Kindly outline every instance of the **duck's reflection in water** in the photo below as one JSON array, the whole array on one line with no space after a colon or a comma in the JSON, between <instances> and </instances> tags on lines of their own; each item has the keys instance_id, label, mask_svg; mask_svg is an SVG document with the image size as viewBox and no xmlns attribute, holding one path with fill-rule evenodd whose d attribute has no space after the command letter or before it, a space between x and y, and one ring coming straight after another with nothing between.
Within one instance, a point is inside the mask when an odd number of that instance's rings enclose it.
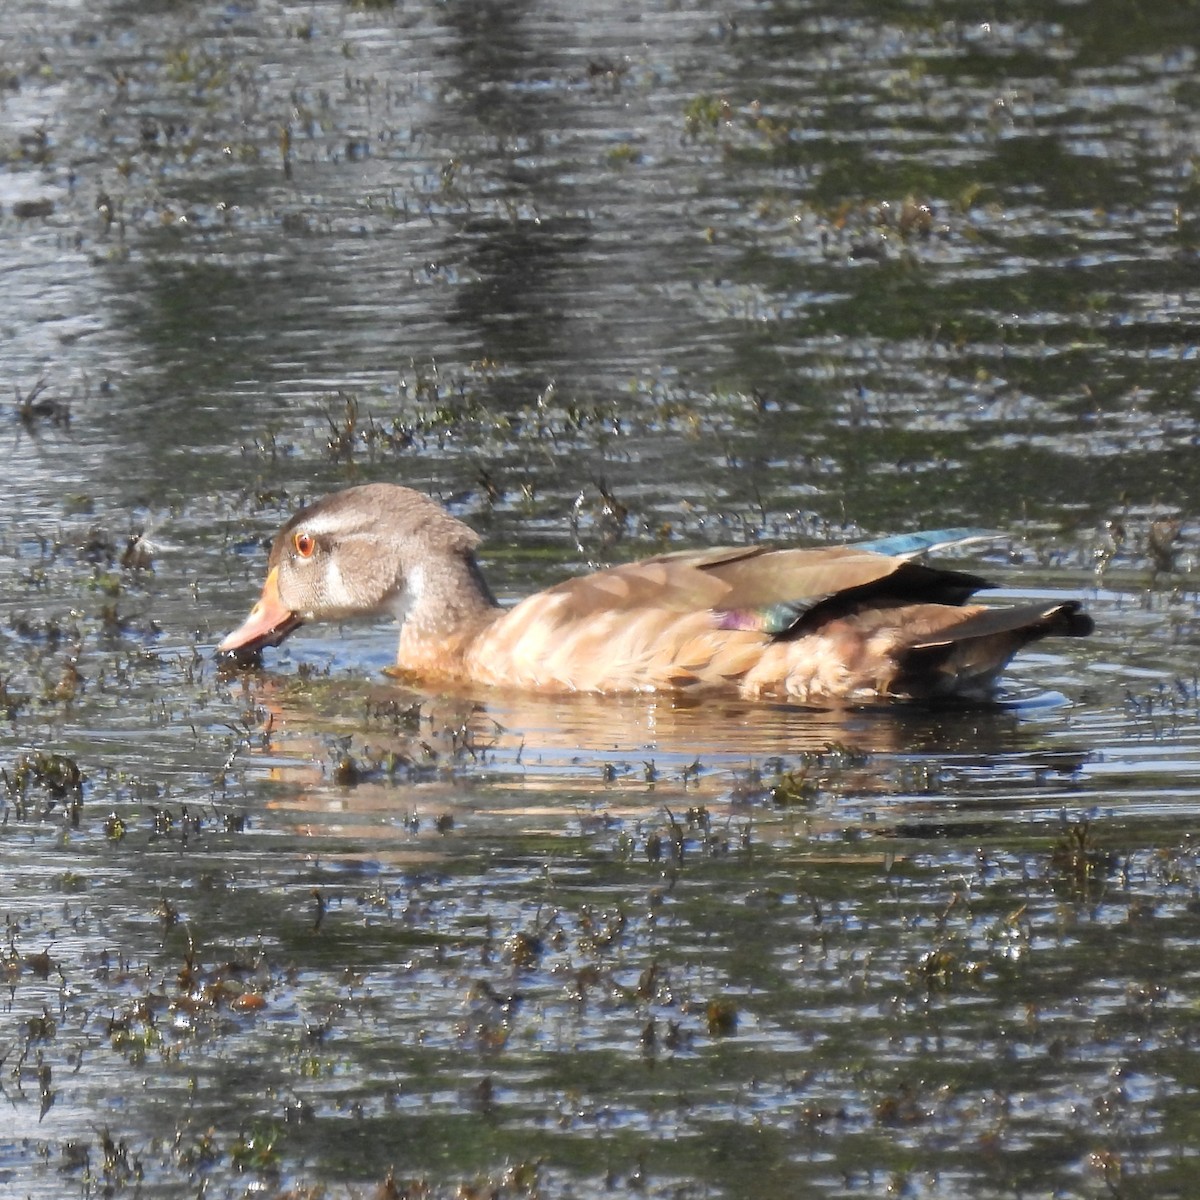
<instances>
[{"instance_id":1,"label":"duck's reflection in water","mask_svg":"<svg viewBox=\"0 0 1200 1200\"><path fill-rule=\"evenodd\" d=\"M260 675L247 684L263 727L261 762L269 774L268 807L312 819L312 831L329 835L339 826L375 841L393 839L402 830L447 830L458 818L560 830L581 813L602 812L617 819L700 805L776 811L780 803L801 800L836 824L839 806L897 800L905 813L953 808L981 779L1014 779L1048 771L1053 778L1070 779L1081 756L1041 746L1036 722L1026 722L1021 709L1000 707L925 709L893 705L859 709L807 709L709 697L698 703L662 696L543 696L513 691L428 695L391 683L315 682ZM963 797L956 797L954 780L962 781Z\"/></svg>"}]
</instances>

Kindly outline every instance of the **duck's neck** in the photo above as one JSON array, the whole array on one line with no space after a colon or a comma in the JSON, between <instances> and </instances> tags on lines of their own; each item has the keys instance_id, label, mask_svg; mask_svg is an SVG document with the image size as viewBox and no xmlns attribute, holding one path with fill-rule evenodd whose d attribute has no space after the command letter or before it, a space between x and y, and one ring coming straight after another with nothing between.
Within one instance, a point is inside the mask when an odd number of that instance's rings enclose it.
<instances>
[{"instance_id":1,"label":"duck's neck","mask_svg":"<svg viewBox=\"0 0 1200 1200\"><path fill-rule=\"evenodd\" d=\"M479 633L493 622L501 612L473 556L456 557L424 563L408 575L406 591L400 601L397 614L401 621L397 666L409 669L456 673L464 652Z\"/></svg>"}]
</instances>

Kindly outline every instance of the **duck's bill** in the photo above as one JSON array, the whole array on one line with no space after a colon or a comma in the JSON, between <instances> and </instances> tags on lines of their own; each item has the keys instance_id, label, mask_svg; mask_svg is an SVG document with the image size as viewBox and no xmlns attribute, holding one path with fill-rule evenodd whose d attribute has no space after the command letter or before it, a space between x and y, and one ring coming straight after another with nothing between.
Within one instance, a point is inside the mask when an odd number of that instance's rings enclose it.
<instances>
[{"instance_id":1,"label":"duck's bill","mask_svg":"<svg viewBox=\"0 0 1200 1200\"><path fill-rule=\"evenodd\" d=\"M216 652L219 657L235 662L238 666L253 665L259 661L263 649L280 645L303 621L282 603L278 588L278 570L274 567L268 574L260 597L243 624L229 634L218 646Z\"/></svg>"}]
</instances>

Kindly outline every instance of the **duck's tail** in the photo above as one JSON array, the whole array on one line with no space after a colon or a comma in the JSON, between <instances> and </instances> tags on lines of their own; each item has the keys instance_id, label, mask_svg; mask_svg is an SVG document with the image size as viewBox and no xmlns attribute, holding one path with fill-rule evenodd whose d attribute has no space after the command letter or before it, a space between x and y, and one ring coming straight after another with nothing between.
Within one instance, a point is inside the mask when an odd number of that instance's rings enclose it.
<instances>
[{"instance_id":1,"label":"duck's tail","mask_svg":"<svg viewBox=\"0 0 1200 1200\"><path fill-rule=\"evenodd\" d=\"M895 694L919 699L952 696L974 697L987 695L1012 657L1025 646L1047 636L1087 637L1095 625L1077 601L1065 601L1048 606L1029 604L1005 608L978 609L963 619L909 644L895 653L898 670L889 689Z\"/></svg>"}]
</instances>

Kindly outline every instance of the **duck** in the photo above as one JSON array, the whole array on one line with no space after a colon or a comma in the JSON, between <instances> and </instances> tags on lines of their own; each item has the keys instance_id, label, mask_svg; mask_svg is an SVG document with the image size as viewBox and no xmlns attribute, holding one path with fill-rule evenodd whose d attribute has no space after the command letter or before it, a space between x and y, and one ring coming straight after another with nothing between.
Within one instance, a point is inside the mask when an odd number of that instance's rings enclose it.
<instances>
[{"instance_id":1,"label":"duck","mask_svg":"<svg viewBox=\"0 0 1200 1200\"><path fill-rule=\"evenodd\" d=\"M398 484L370 483L334 492L294 513L272 541L262 593L245 621L220 642L216 653L223 662L251 667L304 623L370 616L393 616L400 626L396 665L388 672L428 687L514 688L545 693L719 693L815 706L893 700L987 699L1014 653L1046 636L1087 637L1094 625L1077 600L998 606L969 601L992 584L978 575L926 562L927 553L981 536L979 530L926 531L846 544L799 548L760 544L675 551L565 579L506 608L497 602L476 559L481 536L428 495Z\"/></svg>"}]
</instances>

